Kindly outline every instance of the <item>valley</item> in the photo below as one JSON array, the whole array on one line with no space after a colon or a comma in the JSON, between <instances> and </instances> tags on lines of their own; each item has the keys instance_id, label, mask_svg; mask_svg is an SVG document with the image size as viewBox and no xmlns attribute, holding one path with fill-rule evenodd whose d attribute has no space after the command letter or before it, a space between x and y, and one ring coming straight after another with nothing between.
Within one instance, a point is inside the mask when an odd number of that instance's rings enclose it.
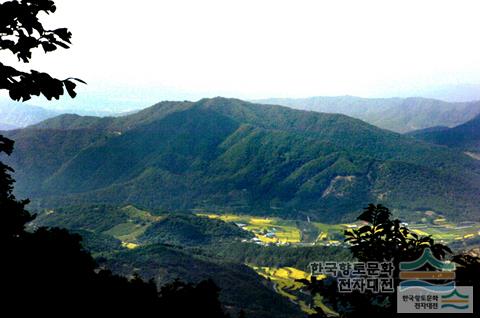
<instances>
[{"instance_id":1,"label":"valley","mask_svg":"<svg viewBox=\"0 0 480 318\"><path fill-rule=\"evenodd\" d=\"M473 1L390 2L386 1L130 1L0 0L0 221L2 310L13 317L32 317L291 318L398 318L458 314L462 318L479 311L480 266L480 48L477 39L480 5Z\"/></svg>"},{"instance_id":2,"label":"valley","mask_svg":"<svg viewBox=\"0 0 480 318\"><path fill-rule=\"evenodd\" d=\"M222 286L238 283L235 277L241 274L231 272L231 266L240 266L237 270L246 272L241 277L248 276L249 284L261 283L264 295L273 292L293 306L292 312L312 314L312 306L316 306L335 317L335 312L317 295L312 304L301 280L310 278L308 266L309 262L320 259L350 260L348 244L344 242L344 231L359 228L364 222L328 224L309 220L299 220L241 214L194 212L196 214L151 211L130 205L119 207L101 205L42 210L31 226L62 226L82 235L87 248L111 268L123 275L130 275L135 272L154 279L160 284L176 277L195 281L201 278L212 278ZM472 222L455 223L432 211L427 211L419 221L407 225L413 232L421 236L431 235L436 241L447 244L458 251L480 245L480 223ZM188 271L188 259L201 268L194 273ZM220 297L228 303L232 297L231 290ZM244 286L234 292L236 297L245 292ZM258 308L250 313L253 318L260 314ZM241 304L235 302L230 305L238 309ZM264 306L257 302L257 306Z\"/></svg>"},{"instance_id":3,"label":"valley","mask_svg":"<svg viewBox=\"0 0 480 318\"><path fill-rule=\"evenodd\" d=\"M423 141L448 147L458 151L462 151L467 155L477 160L479 157L478 153L480 152L480 115L466 122L451 128L447 127L439 127L435 129L427 129L410 132L408 135Z\"/></svg>"},{"instance_id":4,"label":"valley","mask_svg":"<svg viewBox=\"0 0 480 318\"><path fill-rule=\"evenodd\" d=\"M16 152L5 161L15 167L16 196L31 198L30 208L38 214L28 228L61 227L83 236L83 244L101 266L128 278L136 275L153 280L158 287L178 279L194 283L211 278L221 289L220 300L233 315L244 309L249 317L302 317L318 307L333 317L337 315L320 295L311 298L301 280L309 277L309 262L323 259L344 261L352 259L350 244L345 242L345 231L355 230L366 224L355 219L369 202L387 204L395 215L418 236L429 236L459 252L480 245L480 223L479 214L480 162L457 148L428 143L414 134L403 135L387 131L346 116L294 110L279 106L254 104L235 99L215 98L192 102L163 102L139 112L120 117L104 117L61 115L24 129L5 132L16 144ZM275 310L269 308L271 303L276 303Z\"/></svg>"},{"instance_id":5,"label":"valley","mask_svg":"<svg viewBox=\"0 0 480 318\"><path fill-rule=\"evenodd\" d=\"M273 217L266 218L244 215L218 214L200 214L197 216L202 216L234 223L241 228L254 234L253 238L248 240L249 242L266 245L270 244L281 245L308 245L331 246L348 246L343 241L343 233L348 230L358 228L366 223L361 222L338 224L328 224L324 223L282 219ZM454 245L469 245L470 240L480 238L480 222L465 222L455 223L447 221L445 218L437 215L432 211L426 211L424 215L418 222L410 223L405 223L409 228L419 235L425 236L429 236L442 243L446 244L457 243Z\"/></svg>"}]
</instances>

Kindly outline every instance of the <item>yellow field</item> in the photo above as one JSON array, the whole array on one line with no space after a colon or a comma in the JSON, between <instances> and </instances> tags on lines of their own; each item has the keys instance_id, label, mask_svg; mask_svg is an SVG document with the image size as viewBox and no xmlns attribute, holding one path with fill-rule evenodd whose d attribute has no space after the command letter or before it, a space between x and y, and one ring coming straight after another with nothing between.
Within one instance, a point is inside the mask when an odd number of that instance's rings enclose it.
<instances>
[{"instance_id":1,"label":"yellow field","mask_svg":"<svg viewBox=\"0 0 480 318\"><path fill-rule=\"evenodd\" d=\"M318 237L317 240L317 241L320 240L320 241L325 240L328 238L328 233L324 232L321 232Z\"/></svg>"},{"instance_id":2,"label":"yellow field","mask_svg":"<svg viewBox=\"0 0 480 318\"><path fill-rule=\"evenodd\" d=\"M253 269L261 276L274 282L276 291L283 296L288 298L295 302L299 298L290 292L297 291L304 286L302 283L295 281L295 279L310 279L310 274L294 268L290 267L277 268L267 267L255 267L254 265Z\"/></svg>"},{"instance_id":3,"label":"yellow field","mask_svg":"<svg viewBox=\"0 0 480 318\"><path fill-rule=\"evenodd\" d=\"M226 222L238 222L244 217L238 216L240 215L226 214L212 214L200 213L195 214L198 216L207 217L213 219L219 219Z\"/></svg>"},{"instance_id":4,"label":"yellow field","mask_svg":"<svg viewBox=\"0 0 480 318\"><path fill-rule=\"evenodd\" d=\"M412 229L413 232L419 235L423 236L427 236L430 235L426 232L419 229Z\"/></svg>"},{"instance_id":5,"label":"yellow field","mask_svg":"<svg viewBox=\"0 0 480 318\"><path fill-rule=\"evenodd\" d=\"M277 277L283 279L289 279L293 280L298 279L310 279L311 276L312 275L304 271L291 267L274 268L266 267L262 267L261 269L263 270L271 276L273 277Z\"/></svg>"},{"instance_id":6,"label":"yellow field","mask_svg":"<svg viewBox=\"0 0 480 318\"><path fill-rule=\"evenodd\" d=\"M303 283L296 281L302 279L310 280L311 274L293 267L271 268L273 267L261 267L251 266L259 275L273 282L275 290L277 293L289 299L300 307L302 311L308 314L314 314L315 312L305 301L304 299L300 299L298 295L303 295L298 291L305 286ZM314 306L320 307L327 313L332 316L337 316L339 315L329 308L324 304L320 295L316 295L314 299ZM317 277L320 279L324 279L326 275L322 275Z\"/></svg>"},{"instance_id":7,"label":"yellow field","mask_svg":"<svg viewBox=\"0 0 480 318\"><path fill-rule=\"evenodd\" d=\"M201 213L196 215L222 220L226 222L234 222L242 226L242 228L253 233L262 243L269 244L293 244L302 242L305 238L301 231L294 220L288 220L275 217L263 217L247 215L206 213ZM420 236L426 236L430 235L435 239L446 243L457 240L468 240L474 238L479 235L480 224L476 223L469 227L459 227L456 224L447 222L445 218L435 216L434 223L438 225L418 228L411 227L412 232ZM308 223L315 228L318 232L310 242L316 244L321 244L338 245L342 243L344 236L344 230L357 229L363 225L362 221L349 224L330 224L315 222Z\"/></svg>"},{"instance_id":8,"label":"yellow field","mask_svg":"<svg viewBox=\"0 0 480 318\"><path fill-rule=\"evenodd\" d=\"M244 225L244 229L253 233L261 242L269 244L280 243L280 244L293 243L299 243L301 240L301 231L290 221L284 220L279 218L257 217L245 215L221 214L209 214L201 213L196 215L215 219L219 219L226 222L234 222ZM270 237L266 234L270 232Z\"/></svg>"},{"instance_id":9,"label":"yellow field","mask_svg":"<svg viewBox=\"0 0 480 318\"><path fill-rule=\"evenodd\" d=\"M270 225L272 223L272 219L266 218L261 218L253 217L249 220L252 225Z\"/></svg>"},{"instance_id":10,"label":"yellow field","mask_svg":"<svg viewBox=\"0 0 480 318\"><path fill-rule=\"evenodd\" d=\"M122 242L121 245L126 248L130 249L134 249L138 247L139 245L134 243L128 242Z\"/></svg>"}]
</instances>

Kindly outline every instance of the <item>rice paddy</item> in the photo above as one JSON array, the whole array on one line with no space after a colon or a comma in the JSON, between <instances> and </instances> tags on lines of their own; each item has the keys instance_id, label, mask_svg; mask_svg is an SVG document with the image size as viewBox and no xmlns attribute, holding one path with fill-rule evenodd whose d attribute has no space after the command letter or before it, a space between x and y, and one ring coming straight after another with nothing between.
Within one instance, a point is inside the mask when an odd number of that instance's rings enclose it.
<instances>
[{"instance_id":1,"label":"rice paddy","mask_svg":"<svg viewBox=\"0 0 480 318\"><path fill-rule=\"evenodd\" d=\"M282 296L287 298L292 302L298 305L301 309L303 311L308 314L314 314L315 310L311 307L319 307L323 309L325 313L329 314L331 316L338 316L335 312L329 308L324 304L320 295L315 296L313 304L308 304L308 295L304 290L305 284L298 280L310 280L311 275L308 273L293 267L283 267L279 268L269 267L261 267L251 266L259 275L272 282L276 292ZM323 275L316 278L322 279L326 277Z\"/></svg>"},{"instance_id":2,"label":"rice paddy","mask_svg":"<svg viewBox=\"0 0 480 318\"><path fill-rule=\"evenodd\" d=\"M294 221L286 220L274 217L257 217L245 215L217 214L196 214L199 216L208 217L214 219L219 219L228 222L233 222L245 230L252 232L255 236L256 241L266 244L281 244L300 243L302 240L302 233L297 227Z\"/></svg>"},{"instance_id":3,"label":"rice paddy","mask_svg":"<svg viewBox=\"0 0 480 318\"><path fill-rule=\"evenodd\" d=\"M196 215L222 220L226 222L234 222L245 230L252 232L255 236L254 241L260 244L304 244L333 246L343 244L344 235L344 231L354 229L361 227L364 223L361 222L337 224L329 224L317 222L312 222L289 220L276 217L262 217L246 215L205 213L201 213ZM464 224L456 224L449 222L443 217L432 215L432 220L426 223L416 223L408 226L416 235L425 236L431 235L434 239L447 244L451 242L463 240L469 240L480 236L480 223L471 222Z\"/></svg>"}]
</instances>

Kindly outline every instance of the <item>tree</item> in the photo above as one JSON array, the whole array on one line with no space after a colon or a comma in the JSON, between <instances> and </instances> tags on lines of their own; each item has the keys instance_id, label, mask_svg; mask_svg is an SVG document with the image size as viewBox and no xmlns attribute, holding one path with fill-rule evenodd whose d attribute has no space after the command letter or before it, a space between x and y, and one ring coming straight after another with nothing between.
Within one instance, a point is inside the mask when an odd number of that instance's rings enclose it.
<instances>
[{"instance_id":1,"label":"tree","mask_svg":"<svg viewBox=\"0 0 480 318\"><path fill-rule=\"evenodd\" d=\"M452 253L449 247L435 242L431 236L426 236L420 237L409 229L398 219L390 220L391 214L390 210L380 204L377 205L370 204L357 219L368 223L360 228L345 231L346 241L351 244L350 249L354 256L361 261L392 261L397 271L401 261L410 261L419 257L425 248L429 247L437 259L444 259L447 253Z\"/></svg>"},{"instance_id":2,"label":"tree","mask_svg":"<svg viewBox=\"0 0 480 318\"><path fill-rule=\"evenodd\" d=\"M136 275L130 280L99 268L89 252L84 249L79 235L72 234L64 229L42 227L33 231L26 231L26 225L36 218L25 209L29 200L17 200L13 193L14 180L11 175L13 169L0 162L0 246L2 246L2 262L0 262L0 292L2 296L2 306L1 311L12 316L70 316L74 313L80 316L90 316L102 314L106 316L149 316L153 313L161 317L191 317L202 316L216 318L226 317L218 300L218 289L212 281L201 282L197 285L176 283L163 287L160 296L153 281L146 282ZM45 30L37 17L40 12L53 13L56 9L53 0L17 0L0 3L0 50L7 50L16 55L21 62L29 63L32 49L40 47L47 53L55 50L59 47L69 48L71 33L65 28L53 30ZM6 89L12 99L25 101L34 96L44 95L47 99L58 98L64 94L64 88L72 98L76 96L74 81L84 82L73 78L58 80L45 73L34 71L26 73L0 63L0 89ZM0 135L0 155L11 155L14 145L13 141ZM171 307L170 302L182 306L184 311Z\"/></svg>"},{"instance_id":3,"label":"tree","mask_svg":"<svg viewBox=\"0 0 480 318\"><path fill-rule=\"evenodd\" d=\"M12 313L19 316L28 315L69 316L73 309L77 315L89 316L94 314L145 317L157 312L160 317L201 317L226 318L218 298L218 289L212 281L201 282L196 285L177 282L162 287L160 296L153 281L146 282L137 276L130 280L99 268L89 252L84 249L79 235L73 234L64 229L40 227L34 231L28 231L25 226L36 217L25 209L28 200L17 200L13 193L14 180L11 175L13 169L0 162L0 241L2 261L0 265L0 292L2 296L2 311ZM0 136L0 155L10 155L13 150L14 141Z\"/></svg>"},{"instance_id":4,"label":"tree","mask_svg":"<svg viewBox=\"0 0 480 318\"><path fill-rule=\"evenodd\" d=\"M10 51L21 63L29 63L32 57L32 51L37 48L42 48L45 53L55 51L59 47L68 49L71 43L71 32L66 28L60 28L52 30L45 29L37 16L42 12L48 14L56 12L56 6L52 0L12 0L0 4L0 50ZM72 98L76 96L76 82L86 83L76 78L69 78L62 80L54 78L46 73L33 70L26 72L17 69L0 63L0 90L4 89L8 91L11 98L17 101L27 101L33 96L44 95L49 101L53 98L57 99L64 94L64 88Z\"/></svg>"},{"instance_id":5,"label":"tree","mask_svg":"<svg viewBox=\"0 0 480 318\"><path fill-rule=\"evenodd\" d=\"M238 314L238 318L245 318L246 317L245 312L242 308Z\"/></svg>"},{"instance_id":6,"label":"tree","mask_svg":"<svg viewBox=\"0 0 480 318\"><path fill-rule=\"evenodd\" d=\"M391 220L391 213L388 208L381 205L370 204L357 219L367 223L360 228L345 231L345 241L350 244L350 250L355 258L361 262L375 261L380 262L392 262L395 268L393 275L396 287L398 285L399 269L399 262L416 260L422 253L424 249L428 247L438 259L445 259L446 253L453 253L448 246L436 243L431 236L420 237L409 229L399 219ZM362 293L355 291L351 293L338 293L336 280L332 278L321 280L317 280L312 277L312 281L304 281L312 295L321 294L332 307L344 317L358 317L360 313L365 316L374 317L396 317L395 294L387 294L366 292Z\"/></svg>"},{"instance_id":7,"label":"tree","mask_svg":"<svg viewBox=\"0 0 480 318\"><path fill-rule=\"evenodd\" d=\"M478 256L478 252L474 254L473 250L469 252L463 252L454 256L451 260L456 263L456 286L473 286L474 294L473 298L474 298L473 308L479 308L480 304L480 298L478 295L478 291L480 288L480 279L477 277L480 272L480 257Z\"/></svg>"},{"instance_id":8,"label":"tree","mask_svg":"<svg viewBox=\"0 0 480 318\"><path fill-rule=\"evenodd\" d=\"M2 221L0 224L0 241L5 242L9 241L21 235L24 231L26 223L31 221L35 218L29 212L25 210L25 206L30 201L26 200L18 201L12 193L14 181L10 174L14 170L1 162L0 163L0 205L2 213ZM7 155L11 154L13 150L13 146L14 142L0 135L0 155L3 153Z\"/></svg>"}]
</instances>

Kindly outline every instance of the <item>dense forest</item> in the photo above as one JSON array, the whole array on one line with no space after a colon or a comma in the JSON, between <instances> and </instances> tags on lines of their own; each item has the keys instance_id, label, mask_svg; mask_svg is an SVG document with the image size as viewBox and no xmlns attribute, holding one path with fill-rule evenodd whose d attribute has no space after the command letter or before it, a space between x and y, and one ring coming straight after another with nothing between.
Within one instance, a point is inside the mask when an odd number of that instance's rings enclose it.
<instances>
[{"instance_id":1,"label":"dense forest","mask_svg":"<svg viewBox=\"0 0 480 318\"><path fill-rule=\"evenodd\" d=\"M453 287L456 295L463 298L452 301L479 308L479 294L461 295L456 287L480 288L477 276L480 270L477 229L480 210L480 165L478 152L479 103L451 103L419 98L365 99L351 97L277 101L313 111L219 97L190 102L162 102L145 109L115 117L101 117L66 114L57 116L36 107L10 112L0 112L0 145L0 239L3 249L1 266L2 311L11 316L89 316L251 318L398 317L402 283L441 282L441 287ZM0 51L11 54L22 63L29 63L36 48L48 53L70 47L72 34L67 28L47 29L38 18L57 11L53 0L13 0L0 2ZM36 95L55 100L66 94L75 99L78 84L87 84L80 78L59 79L38 70L28 71L0 63L0 91L6 91L12 100L26 102ZM356 264L390 273L381 290L361 288L343 292L340 287ZM405 135L399 133L434 124L456 127L431 127ZM355 116L371 123L343 115L355 106ZM329 262L339 266L333 272L324 271ZM317 112L337 106L335 114ZM397 131L387 131L372 124Z\"/></svg>"},{"instance_id":2,"label":"dense forest","mask_svg":"<svg viewBox=\"0 0 480 318\"><path fill-rule=\"evenodd\" d=\"M195 102L164 102L134 114L122 117L86 117L67 115L54 118L29 128L7 132L6 136L17 141L17 150L7 162L16 169L16 194L32 198L32 208L57 207L98 203L115 205L130 204L155 210L179 211L197 209L254 214L267 214L295 218L309 218L332 222L353 219L369 201L387 204L398 214L415 220L421 212L432 210L457 220L468 220L476 215L478 207L479 161L456 151L414 140L410 137L386 131L347 116L293 110L285 107L254 104L233 99L215 98Z\"/></svg>"}]
</instances>

